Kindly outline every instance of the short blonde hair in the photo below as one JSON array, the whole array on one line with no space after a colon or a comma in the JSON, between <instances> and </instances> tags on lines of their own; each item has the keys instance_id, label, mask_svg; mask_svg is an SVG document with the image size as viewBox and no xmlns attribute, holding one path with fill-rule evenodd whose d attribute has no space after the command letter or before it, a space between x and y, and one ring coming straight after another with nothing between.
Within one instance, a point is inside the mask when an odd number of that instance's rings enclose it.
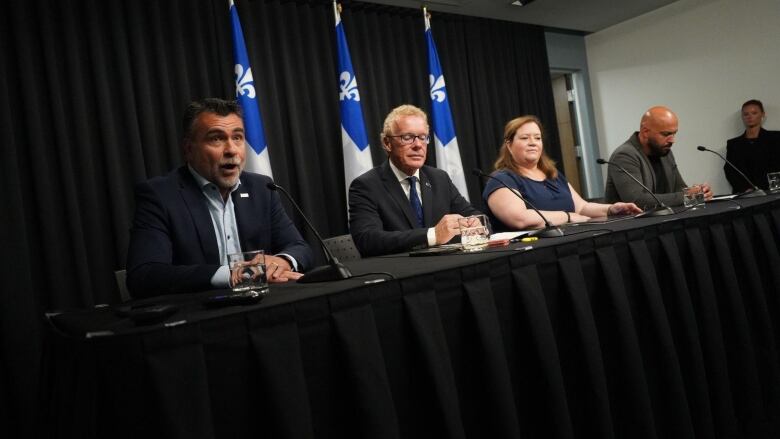
<instances>
[{"instance_id":1,"label":"short blonde hair","mask_svg":"<svg viewBox=\"0 0 780 439\"><path fill-rule=\"evenodd\" d=\"M494 170L509 170L517 173L517 166L507 145L512 142L517 131L521 127L529 123L535 123L539 128L544 139L544 129L542 124L538 117L533 115L524 115L511 120L505 124L503 140L498 157L494 165ZM555 179L559 175L556 166L556 162L547 156L546 152L546 148L543 148L541 156L537 166L545 175L549 179Z\"/></svg>"},{"instance_id":2,"label":"short blonde hair","mask_svg":"<svg viewBox=\"0 0 780 439\"><path fill-rule=\"evenodd\" d=\"M380 144L385 145L385 139L393 135L393 127L399 118L409 116L414 116L421 117L428 126L428 121L427 114L421 109L413 105L405 104L394 108L389 112L384 121L382 131L380 134Z\"/></svg>"}]
</instances>

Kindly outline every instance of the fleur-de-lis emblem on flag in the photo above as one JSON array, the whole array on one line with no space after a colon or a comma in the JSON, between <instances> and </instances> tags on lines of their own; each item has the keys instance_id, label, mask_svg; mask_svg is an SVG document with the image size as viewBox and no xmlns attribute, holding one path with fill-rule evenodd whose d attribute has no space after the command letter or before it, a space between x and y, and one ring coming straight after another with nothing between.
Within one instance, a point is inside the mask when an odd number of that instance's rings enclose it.
<instances>
[{"instance_id":1,"label":"fleur-de-lis emblem on flag","mask_svg":"<svg viewBox=\"0 0 780 439\"><path fill-rule=\"evenodd\" d=\"M235 64L236 84L236 94L246 95L248 98L253 99L255 98L255 88L253 84L253 78L251 68L247 68L245 72L242 64Z\"/></svg>"},{"instance_id":2,"label":"fleur-de-lis emblem on flag","mask_svg":"<svg viewBox=\"0 0 780 439\"><path fill-rule=\"evenodd\" d=\"M343 71L340 75L339 81L340 91L339 98L342 102L344 99L348 99L360 102L360 97L355 77L351 75L349 71Z\"/></svg>"},{"instance_id":3,"label":"fleur-de-lis emblem on flag","mask_svg":"<svg viewBox=\"0 0 780 439\"><path fill-rule=\"evenodd\" d=\"M445 83L443 75L440 75L437 79L433 75L429 75L430 87L430 91L431 99L437 102L442 103L446 98L446 93L444 89L445 87Z\"/></svg>"}]
</instances>

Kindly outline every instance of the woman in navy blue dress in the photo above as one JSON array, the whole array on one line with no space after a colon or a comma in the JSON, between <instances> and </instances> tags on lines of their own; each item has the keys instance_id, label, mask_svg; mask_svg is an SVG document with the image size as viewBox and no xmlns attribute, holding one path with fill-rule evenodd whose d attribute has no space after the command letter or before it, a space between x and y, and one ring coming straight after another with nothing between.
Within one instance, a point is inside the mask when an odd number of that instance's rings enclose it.
<instances>
[{"instance_id":1,"label":"woman in navy blue dress","mask_svg":"<svg viewBox=\"0 0 780 439\"><path fill-rule=\"evenodd\" d=\"M593 217L604 217L611 215L641 213L640 209L633 203L600 204L585 201L571 186L566 179L555 167L555 162L544 153L542 137L542 124L536 116L522 116L509 121L505 126L503 143L497 160L494 166L496 170L492 175L519 193L537 208L554 225L570 222L581 222ZM493 179L489 179L482 195L489 208L489 214L494 230L498 231L540 228L544 226L543 219L508 189Z\"/></svg>"}]
</instances>

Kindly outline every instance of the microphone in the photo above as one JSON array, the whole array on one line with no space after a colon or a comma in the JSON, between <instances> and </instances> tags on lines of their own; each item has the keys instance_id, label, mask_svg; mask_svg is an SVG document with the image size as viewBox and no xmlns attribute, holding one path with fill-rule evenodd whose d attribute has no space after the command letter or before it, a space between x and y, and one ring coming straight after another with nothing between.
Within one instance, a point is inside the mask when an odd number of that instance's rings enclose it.
<instances>
[{"instance_id":1,"label":"microphone","mask_svg":"<svg viewBox=\"0 0 780 439\"><path fill-rule=\"evenodd\" d=\"M734 198L748 198L766 195L766 192L754 185L745 174L732 163L719 153L713 150L707 148L703 146L697 146L697 150L702 151L707 151L712 153L718 156L723 160L733 169L738 172L741 176L752 188L745 191L735 196Z\"/></svg>"},{"instance_id":2,"label":"microphone","mask_svg":"<svg viewBox=\"0 0 780 439\"><path fill-rule=\"evenodd\" d=\"M475 176L493 179L495 180L504 187L508 189L536 212L542 219L544 221L545 227L541 229L529 233L528 236L547 237L559 237L564 236L564 232L559 227L552 225L546 217L530 202L521 195L518 191L514 190L499 179L491 175L484 173L480 168L475 168L471 171Z\"/></svg>"},{"instance_id":3,"label":"microphone","mask_svg":"<svg viewBox=\"0 0 780 439\"><path fill-rule=\"evenodd\" d=\"M298 283L308 283L348 279L352 277L350 270L340 262L330 251L319 233L288 192L282 187L270 181L266 186L273 191L277 190L284 194L287 199L291 203L302 218L315 235L325 255L328 265L316 267L310 270L297 280Z\"/></svg>"},{"instance_id":4,"label":"microphone","mask_svg":"<svg viewBox=\"0 0 780 439\"><path fill-rule=\"evenodd\" d=\"M675 213L672 209L664 204L651 190L634 176L621 166L618 164L601 158L597 158L596 162L601 165L606 164L614 166L624 173L639 185L654 198L657 203L657 207L654 209L646 211L636 216L637 218L642 217L648 217L669 215Z\"/></svg>"}]
</instances>

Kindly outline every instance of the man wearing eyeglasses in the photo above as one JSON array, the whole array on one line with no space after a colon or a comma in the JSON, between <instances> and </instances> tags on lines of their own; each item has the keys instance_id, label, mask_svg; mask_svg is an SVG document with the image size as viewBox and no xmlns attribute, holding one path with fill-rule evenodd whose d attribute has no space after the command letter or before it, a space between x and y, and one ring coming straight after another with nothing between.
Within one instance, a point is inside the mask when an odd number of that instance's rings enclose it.
<instances>
[{"instance_id":1,"label":"man wearing eyeglasses","mask_svg":"<svg viewBox=\"0 0 780 439\"><path fill-rule=\"evenodd\" d=\"M460 194L445 171L425 165L430 137L427 116L421 109L411 105L401 105L390 112L385 119L380 137L382 145L388 155L388 161L356 178L350 185L349 196L350 230L356 246L363 257L397 253L447 243L459 234L458 218L482 213L470 205Z\"/></svg>"}]
</instances>

